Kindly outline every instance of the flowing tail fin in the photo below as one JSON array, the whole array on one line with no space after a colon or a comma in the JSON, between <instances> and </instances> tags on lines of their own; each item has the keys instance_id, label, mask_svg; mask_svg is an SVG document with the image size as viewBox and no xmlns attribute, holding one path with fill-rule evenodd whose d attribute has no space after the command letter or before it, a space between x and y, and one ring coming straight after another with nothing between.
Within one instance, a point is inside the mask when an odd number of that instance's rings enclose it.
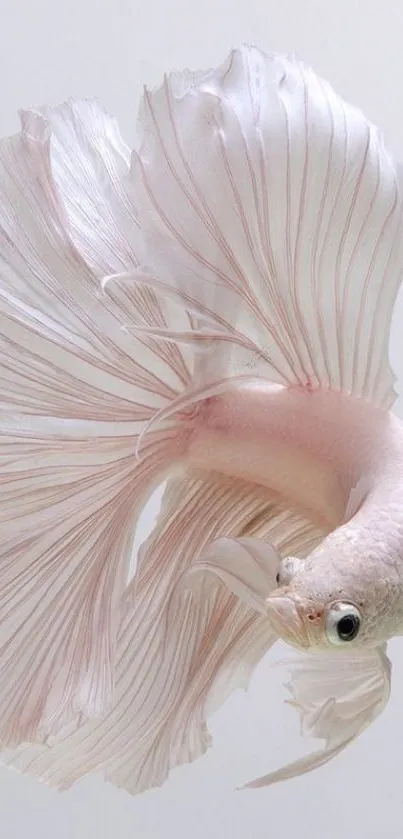
<instances>
[{"instance_id":1,"label":"flowing tail fin","mask_svg":"<svg viewBox=\"0 0 403 839\"><path fill-rule=\"evenodd\" d=\"M133 321L169 327L169 301L164 308L150 289L122 289L116 283L112 295L102 291L101 277L113 268L137 264L134 251L129 256L121 232L114 257L104 244L106 229L93 218L92 248L81 254L77 212L84 223L89 206L83 201L87 189L101 185L115 203L136 237L137 225L134 205L128 203L127 193L114 191L117 170L128 173L128 160L110 122L93 103L89 108L65 106L53 113L53 134L42 114L24 114L22 134L2 141L0 148L0 303L2 311L0 347L0 741L4 746L29 741L42 741L75 716L100 716L111 706L114 691L116 638L122 615L122 605L137 518L151 492L183 453L183 439L175 418L160 424L144 441L141 460L134 456L139 435L146 422L180 395L191 380L185 352L147 336L133 337L125 327ZM102 173L80 166L83 149L82 119L93 126L95 115L104 122L105 168ZM81 185L82 206L73 203L78 192L71 189L72 170L63 164L60 140L66 124L70 127L70 150L77 165L74 175L94 182Z\"/></svg>"},{"instance_id":2,"label":"flowing tail fin","mask_svg":"<svg viewBox=\"0 0 403 839\"><path fill-rule=\"evenodd\" d=\"M210 744L207 722L209 716L236 687L246 687L254 667L276 639L265 614L264 599L274 586L279 554L306 552L323 537L310 523L290 512L279 509L264 489L241 481L190 476L169 481L155 530L140 551L136 575L126 592L117 648L115 701L112 708L102 719L73 723L45 746L22 747L5 756L5 762L58 788L66 788L88 772L102 772L108 780L134 794L162 784L171 769L204 753Z\"/></svg>"}]
</instances>

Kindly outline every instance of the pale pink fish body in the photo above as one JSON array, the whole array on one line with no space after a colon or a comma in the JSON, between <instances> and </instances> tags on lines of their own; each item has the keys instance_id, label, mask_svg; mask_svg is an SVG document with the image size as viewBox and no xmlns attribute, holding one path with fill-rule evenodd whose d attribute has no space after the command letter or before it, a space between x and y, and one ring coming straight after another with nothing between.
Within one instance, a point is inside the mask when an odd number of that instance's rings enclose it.
<instances>
[{"instance_id":1,"label":"pale pink fish body","mask_svg":"<svg viewBox=\"0 0 403 839\"><path fill-rule=\"evenodd\" d=\"M134 793L163 783L171 769L204 753L210 744L207 718L236 687L245 686L261 657L280 637L300 651L289 686L306 734L325 739L325 748L257 781L257 787L321 766L357 736L386 705L391 682L385 642L403 631L403 427L390 411L395 396L388 356L390 322L403 264L402 177L376 129L300 62L243 47L215 71L169 76L159 90L143 94L140 149L132 154L121 139L116 124L95 101L77 102L22 113L22 132L0 144L0 401L0 737L4 762L62 789L91 771ZM151 492L166 479L167 483L156 527L140 549L134 578L129 577L136 524Z\"/></svg>"}]
</instances>

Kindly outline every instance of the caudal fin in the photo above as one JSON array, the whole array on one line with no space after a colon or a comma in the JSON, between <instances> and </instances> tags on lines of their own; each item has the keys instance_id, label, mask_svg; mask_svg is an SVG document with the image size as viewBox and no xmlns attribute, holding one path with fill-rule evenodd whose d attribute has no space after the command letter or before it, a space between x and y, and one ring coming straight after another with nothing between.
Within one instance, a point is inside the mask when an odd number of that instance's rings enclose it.
<instances>
[{"instance_id":1,"label":"caudal fin","mask_svg":"<svg viewBox=\"0 0 403 839\"><path fill-rule=\"evenodd\" d=\"M162 423L144 439L141 460L136 459L136 444L145 424L184 390L190 379L185 353L175 346L133 336L126 328L133 322L169 325L169 302L164 306L149 289L121 289L117 283L110 294L102 289L101 278L112 270L138 264L127 234L135 244L138 227L136 211L123 186L130 160L112 122L94 103L63 106L45 117L39 113L24 114L22 134L3 140L0 147L0 453L0 740L3 746L44 739L79 714L91 717L106 713L114 698L116 640L137 518L148 497L183 451L183 442L174 419ZM101 161L96 144L104 149ZM108 240L105 217L110 219Z\"/></svg>"},{"instance_id":2,"label":"caudal fin","mask_svg":"<svg viewBox=\"0 0 403 839\"><path fill-rule=\"evenodd\" d=\"M203 755L211 741L207 726L209 715L218 708L233 689L247 686L255 666L276 639L265 612L264 601L274 586L279 556L292 551L307 552L322 536L310 523L291 512L281 511L263 488L240 481L191 476L169 480L156 528L140 552L135 577L126 592L117 646L116 684L113 708L98 721L90 720L71 725L44 746L24 746L4 756L5 763L59 788L66 788L88 772L102 772L107 779L134 794L163 783L172 768Z\"/></svg>"}]
</instances>

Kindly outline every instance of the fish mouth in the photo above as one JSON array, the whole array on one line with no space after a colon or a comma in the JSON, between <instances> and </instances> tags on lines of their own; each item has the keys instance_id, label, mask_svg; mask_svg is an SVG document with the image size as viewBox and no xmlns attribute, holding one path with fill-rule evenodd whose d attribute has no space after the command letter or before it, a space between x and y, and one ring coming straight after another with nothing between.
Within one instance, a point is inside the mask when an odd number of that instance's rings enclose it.
<instances>
[{"instance_id":1,"label":"fish mouth","mask_svg":"<svg viewBox=\"0 0 403 839\"><path fill-rule=\"evenodd\" d=\"M304 617L304 610L298 600L295 596L279 590L267 598L265 603L269 620L273 628L282 640L299 649L307 649L310 645L310 639Z\"/></svg>"}]
</instances>

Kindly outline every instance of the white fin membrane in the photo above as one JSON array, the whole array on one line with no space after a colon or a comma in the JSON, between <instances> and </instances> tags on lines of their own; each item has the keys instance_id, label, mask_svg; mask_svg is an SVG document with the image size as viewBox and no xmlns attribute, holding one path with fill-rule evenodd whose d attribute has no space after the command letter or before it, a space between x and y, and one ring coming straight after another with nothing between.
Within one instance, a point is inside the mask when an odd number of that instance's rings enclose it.
<instances>
[{"instance_id":1,"label":"white fin membrane","mask_svg":"<svg viewBox=\"0 0 403 839\"><path fill-rule=\"evenodd\" d=\"M245 788L259 788L309 772L323 765L336 756L362 733L384 709L389 699L391 668L384 646L378 650L341 652L335 655L319 652L303 656L295 662L289 687L292 698L290 704L294 706L300 715L302 735L325 740L324 748L301 758L290 764L246 784Z\"/></svg>"},{"instance_id":2,"label":"white fin membrane","mask_svg":"<svg viewBox=\"0 0 403 839\"><path fill-rule=\"evenodd\" d=\"M179 348L129 336L121 325L140 317L165 325L166 312L149 289L121 294L116 283L113 296L104 294L94 266L81 256L74 240L75 227L61 202L50 153L49 126L41 116L29 117L21 134L0 142L0 303L2 312L0 340L0 743L4 746L27 741L42 741L78 715L99 716L112 704L114 688L115 648L136 522L146 499L182 452L173 422L163 424L145 440L142 461L135 460L136 440L145 423L187 386L190 378L185 357ZM70 196L74 185L65 182L64 188ZM103 270L111 270L109 256ZM102 251L101 239L93 250ZM117 256L113 268L122 265ZM113 124L105 141L113 135Z\"/></svg>"},{"instance_id":3,"label":"white fin membrane","mask_svg":"<svg viewBox=\"0 0 403 839\"><path fill-rule=\"evenodd\" d=\"M200 385L226 376L255 373L278 383L308 387L332 387L388 408L393 400L393 378L388 361L390 318L401 276L402 256L402 189L399 170L390 157L379 131L357 110L337 96L332 87L295 59L265 55L256 48L245 47L234 51L220 68L195 77L167 77L160 89L145 92L140 119L142 146L133 159L132 176L137 198L139 218L146 242L140 258L151 285L156 282L196 311L205 328L223 333L214 342L220 349L218 362L213 349L200 372ZM145 272L137 281L146 282Z\"/></svg>"},{"instance_id":4,"label":"white fin membrane","mask_svg":"<svg viewBox=\"0 0 403 839\"><path fill-rule=\"evenodd\" d=\"M161 784L175 765L198 758L211 744L206 719L236 687L246 687L255 666L276 639L264 612L264 598L274 585L279 555L291 551L308 552L323 535L294 513L280 511L263 489L238 481L213 481L202 476L194 479L172 479L168 482L159 519L154 532L140 552L136 576L126 593L117 649L115 698L113 708L100 720L84 721L77 727L72 724L44 746L24 746L5 755L4 762L59 788L66 788L87 772L102 772L107 779L133 793ZM224 552L233 545L242 553L241 562L228 569ZM264 542L250 536L240 539L239 545L227 535L239 536L245 530L263 538ZM226 549L219 543L208 546L224 534Z\"/></svg>"}]
</instances>

